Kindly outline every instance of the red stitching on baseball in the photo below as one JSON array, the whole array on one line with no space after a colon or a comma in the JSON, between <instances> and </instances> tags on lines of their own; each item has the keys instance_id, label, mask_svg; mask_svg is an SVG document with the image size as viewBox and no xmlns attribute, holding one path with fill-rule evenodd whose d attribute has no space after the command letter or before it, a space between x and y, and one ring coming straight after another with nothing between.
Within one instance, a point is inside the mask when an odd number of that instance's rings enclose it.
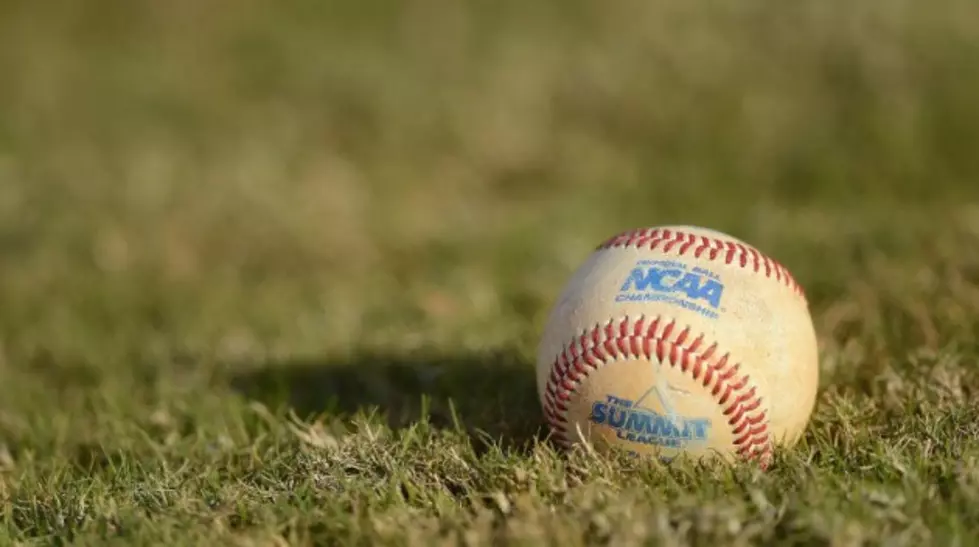
<instances>
[{"instance_id":1,"label":"red stitching on baseball","mask_svg":"<svg viewBox=\"0 0 979 547\"><path fill-rule=\"evenodd\" d=\"M566 446L570 445L570 432L566 414L568 410L567 403L582 380L593 371L607 363L619 359L637 357L651 359L655 356L663 364L679 368L706 387L722 409L735 438L733 442L737 454L746 459L757 460L764 468L768 465L771 453L767 413L747 374L740 374L740 364L731 362L727 353L715 356L718 352L718 344L714 343L700 351L705 336L700 335L688 341L691 336L691 328L676 329L675 321L663 324L660 317L649 319L642 315L634 320L626 317L593 327L573 339L555 359L544 392L544 414L556 440Z\"/></svg>"},{"instance_id":2,"label":"red stitching on baseball","mask_svg":"<svg viewBox=\"0 0 979 547\"><path fill-rule=\"evenodd\" d=\"M743 268L749 268L755 272L780 282L805 299L804 291L791 274L783 265L752 247L736 242L696 235L691 233L660 228L652 229L644 228L623 232L610 238L598 246L597 250L632 247L655 250L663 243L662 252L668 253L679 244L677 255L682 256L692 252L694 257L699 258L707 251L709 260L717 260L724 251L723 261L727 264L736 264Z\"/></svg>"}]
</instances>

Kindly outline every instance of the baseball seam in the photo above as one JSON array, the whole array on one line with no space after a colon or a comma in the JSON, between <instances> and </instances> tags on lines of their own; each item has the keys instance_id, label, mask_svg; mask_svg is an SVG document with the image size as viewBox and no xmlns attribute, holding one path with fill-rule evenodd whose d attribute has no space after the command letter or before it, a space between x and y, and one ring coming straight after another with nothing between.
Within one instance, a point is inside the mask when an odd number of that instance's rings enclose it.
<instances>
[{"instance_id":1,"label":"baseball seam","mask_svg":"<svg viewBox=\"0 0 979 547\"><path fill-rule=\"evenodd\" d=\"M696 258L705 257L712 261L721 259L728 265L736 264L743 268L750 268L756 273L772 278L786 286L805 300L804 290L785 267L778 262L750 246L734 241L713 238L684 231L659 228L645 228L622 232L599 245L598 250L629 247L650 250L658 249L669 254L675 248L679 257L691 254Z\"/></svg>"},{"instance_id":2,"label":"baseball seam","mask_svg":"<svg viewBox=\"0 0 979 547\"><path fill-rule=\"evenodd\" d=\"M643 315L634 321L627 316L617 322L613 320L586 330L566 345L554 361L544 392L543 411L556 441L565 446L571 445L567 414L569 400L583 379L606 364L625 358L640 358L652 361L654 357L660 362L689 374L707 390L721 407L734 436L733 444L739 456L748 460L756 460L763 466L767 466L772 450L768 428L768 414L748 374L740 372L740 364L732 362L728 353L721 353L716 342L708 346L704 334L694 337L690 327L678 328L675 320L666 321L660 315L650 320Z\"/></svg>"}]
</instances>

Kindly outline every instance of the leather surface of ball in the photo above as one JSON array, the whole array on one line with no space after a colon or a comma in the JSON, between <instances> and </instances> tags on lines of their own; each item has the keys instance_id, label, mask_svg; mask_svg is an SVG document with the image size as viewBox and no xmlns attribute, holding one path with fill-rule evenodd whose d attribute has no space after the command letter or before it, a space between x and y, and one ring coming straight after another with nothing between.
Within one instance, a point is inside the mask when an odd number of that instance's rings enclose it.
<instances>
[{"instance_id":1,"label":"leather surface of ball","mask_svg":"<svg viewBox=\"0 0 979 547\"><path fill-rule=\"evenodd\" d=\"M819 378L817 341L804 292L787 269L760 250L725 233L693 226L662 226L624 232L602 243L573 274L552 309L541 338L537 359L537 387L544 413L556 442L566 446L586 442L596 449L619 448L635 454L671 459L682 453L696 458L715 455L730 461L754 460L767 467L774 445L794 446L804 432L814 408Z\"/></svg>"}]
</instances>

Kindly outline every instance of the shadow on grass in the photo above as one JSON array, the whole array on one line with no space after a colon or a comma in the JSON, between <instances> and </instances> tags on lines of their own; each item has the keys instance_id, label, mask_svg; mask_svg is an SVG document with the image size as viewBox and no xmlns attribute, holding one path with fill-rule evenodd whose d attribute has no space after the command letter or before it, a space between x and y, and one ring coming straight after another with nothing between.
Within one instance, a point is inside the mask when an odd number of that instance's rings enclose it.
<instances>
[{"instance_id":1,"label":"shadow on grass","mask_svg":"<svg viewBox=\"0 0 979 547\"><path fill-rule=\"evenodd\" d=\"M303 419L323 413L347 417L361 411L378 410L393 429L404 428L419 420L424 412L423 398L427 398L427 414L430 424L439 428L455 428L453 414L477 446L485 447L487 442L496 442L509 449L525 450L537 439L544 439L546 431L536 393L534 365L512 350L483 353L452 355L430 354L419 355L363 354L347 360L319 359L291 360L262 363L248 367L252 372L234 377L231 386L245 396L275 409L289 406Z\"/></svg>"}]
</instances>

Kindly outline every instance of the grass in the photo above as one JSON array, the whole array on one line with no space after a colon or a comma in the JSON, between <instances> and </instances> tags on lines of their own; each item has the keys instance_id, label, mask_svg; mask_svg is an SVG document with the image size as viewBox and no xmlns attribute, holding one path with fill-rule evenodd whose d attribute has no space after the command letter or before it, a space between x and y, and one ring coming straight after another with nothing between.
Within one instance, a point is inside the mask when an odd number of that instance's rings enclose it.
<instances>
[{"instance_id":1,"label":"grass","mask_svg":"<svg viewBox=\"0 0 979 547\"><path fill-rule=\"evenodd\" d=\"M147 2L118 0L23 2L0 2L0 438L0 545L382 545L965 545L979 533L979 367L979 101L979 7L966 0L922 4L895 0L674 3L663 1L413 2ZM820 343L822 375L818 405L802 444L779 453L770 470L645 463L556 450L545 437L534 385L533 354L545 315L565 280L598 242L623 229L672 223L708 225L752 242L787 265L807 290Z\"/></svg>"}]
</instances>

